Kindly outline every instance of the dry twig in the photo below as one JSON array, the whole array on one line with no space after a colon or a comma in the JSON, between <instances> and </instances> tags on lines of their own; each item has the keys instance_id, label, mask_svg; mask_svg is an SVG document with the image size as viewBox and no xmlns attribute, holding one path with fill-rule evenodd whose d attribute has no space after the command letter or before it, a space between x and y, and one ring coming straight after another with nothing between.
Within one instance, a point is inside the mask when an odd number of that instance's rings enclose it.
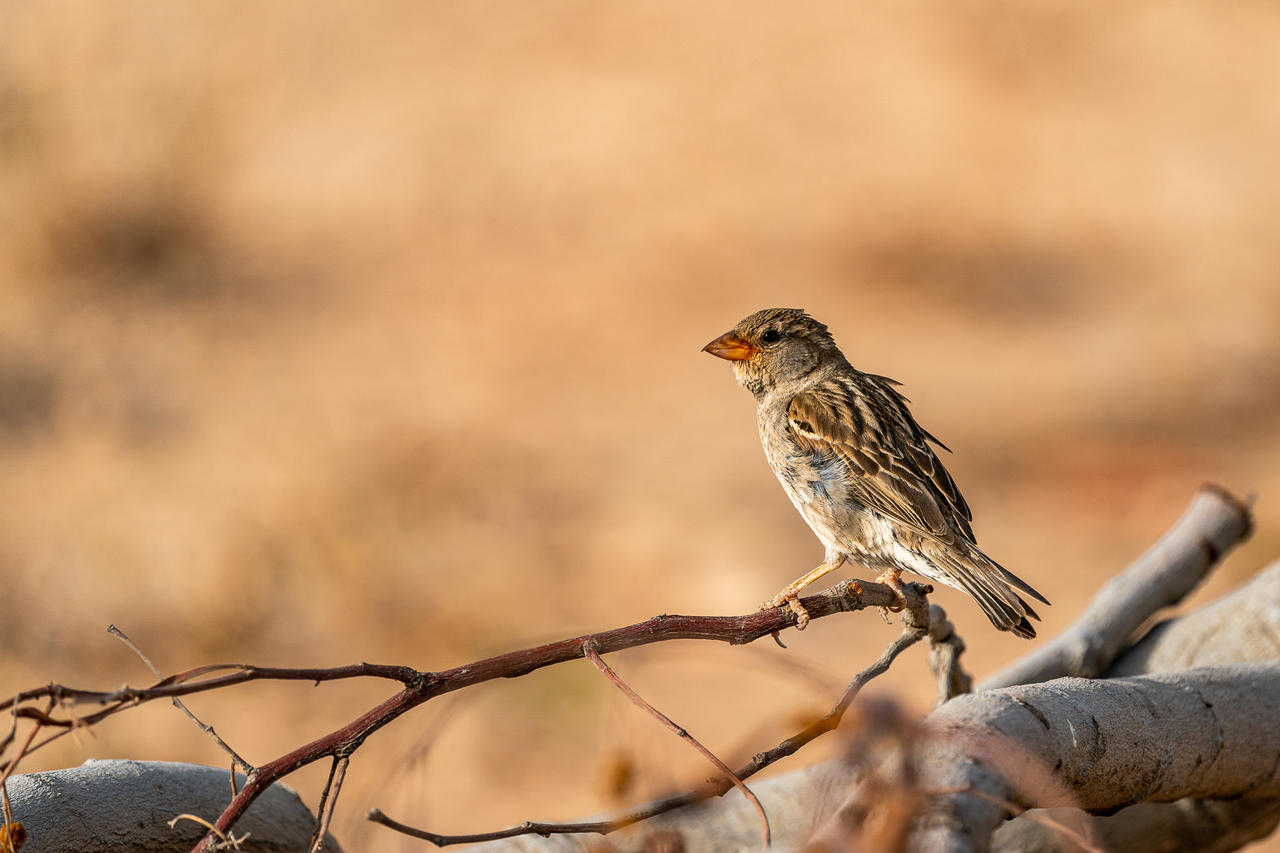
<instances>
[{"instance_id":1,"label":"dry twig","mask_svg":"<svg viewBox=\"0 0 1280 853\"><path fill-rule=\"evenodd\" d=\"M734 772L684 728L676 723L645 700L619 677L613 669L606 664L597 652L592 642L588 641L584 646L584 654L592 664L614 684L631 702L652 715L679 737L685 740L717 768L753 805L760 817L763 829L763 847L767 849L772 844L772 834L766 812L756 796Z\"/></svg>"},{"instance_id":2,"label":"dry twig","mask_svg":"<svg viewBox=\"0 0 1280 853\"><path fill-rule=\"evenodd\" d=\"M253 802L276 781L317 760L352 754L370 735L412 709L435 697L497 678L519 677L535 670L583 657L584 644L591 640L601 654L674 639L698 639L744 644L795 625L795 615L785 607L734 617L688 616L659 616L638 624L504 654L440 672L422 672L409 667L363 663L333 668L278 668L236 664L205 665L168 676L145 688L124 687L111 691L98 691L51 684L21 692L0 703L0 710L33 722L32 735L49 727L57 731L32 746L30 739L11 763L11 770L22 757L78 727L90 727L119 712L156 699L171 699L259 680L291 680L317 683L352 678L379 678L401 682L404 688L347 724L250 771L247 779L194 851L211 850ZM811 618L897 604L898 598L888 586L867 582L846 581L820 594L802 599ZM794 751L835 724L819 721L823 727L775 747L760 767ZM100 711L72 717L71 708L78 704L98 704ZM48 699L50 708L42 711L28 703ZM51 714L58 705L67 709L67 717L56 717Z\"/></svg>"},{"instance_id":3,"label":"dry twig","mask_svg":"<svg viewBox=\"0 0 1280 853\"><path fill-rule=\"evenodd\" d=\"M902 632L886 648L878 659L854 677L830 711L770 749L756 754L733 774L743 781L774 763L793 754L818 737L837 728L849 707L866 683L885 672L901 652L923 639L929 630L929 607L926 595L932 589L925 585L906 583L903 588L907 604L904 610ZM667 812L723 795L735 786L725 776L708 780L698 787L648 803L608 819L569 823L536 822L532 821L495 831L461 835L446 835L416 828L392 819L376 808L366 815L369 820L440 846L498 840L532 834L546 836L556 834L607 834ZM832 592L844 587L856 586L857 582L846 581L833 588ZM861 582L863 590L877 585ZM893 604L900 603L895 596Z\"/></svg>"},{"instance_id":4,"label":"dry twig","mask_svg":"<svg viewBox=\"0 0 1280 853\"><path fill-rule=\"evenodd\" d=\"M324 847L325 840L338 797L350 759L349 755L344 754L335 757L323 790L318 811L316 830L308 853L320 853Z\"/></svg>"},{"instance_id":5,"label":"dry twig","mask_svg":"<svg viewBox=\"0 0 1280 853\"><path fill-rule=\"evenodd\" d=\"M253 767L216 733L213 727L200 720L176 695L171 701L173 705L181 711L202 731L209 735L222 750L227 753L232 762L231 783L233 797L235 793L235 768L239 768L245 774L252 772ZM137 655L159 680L164 678L161 672L135 642L113 624L108 627L107 632L120 640Z\"/></svg>"}]
</instances>

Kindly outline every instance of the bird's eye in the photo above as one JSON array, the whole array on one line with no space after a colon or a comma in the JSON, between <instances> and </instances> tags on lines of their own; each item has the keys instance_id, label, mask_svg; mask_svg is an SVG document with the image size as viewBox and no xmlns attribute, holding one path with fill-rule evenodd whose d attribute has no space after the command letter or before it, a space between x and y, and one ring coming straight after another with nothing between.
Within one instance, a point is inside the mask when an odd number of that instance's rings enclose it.
<instances>
[{"instance_id":1,"label":"bird's eye","mask_svg":"<svg viewBox=\"0 0 1280 853\"><path fill-rule=\"evenodd\" d=\"M766 344L771 344L780 340L782 336L779 330L775 329L768 329L761 335L761 341Z\"/></svg>"}]
</instances>

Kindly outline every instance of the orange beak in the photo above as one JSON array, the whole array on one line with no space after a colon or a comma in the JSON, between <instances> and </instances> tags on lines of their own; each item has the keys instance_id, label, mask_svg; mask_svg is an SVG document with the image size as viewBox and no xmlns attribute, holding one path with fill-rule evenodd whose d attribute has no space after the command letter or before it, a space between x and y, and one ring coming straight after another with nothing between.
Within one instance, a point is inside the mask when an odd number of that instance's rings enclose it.
<instances>
[{"instance_id":1,"label":"orange beak","mask_svg":"<svg viewBox=\"0 0 1280 853\"><path fill-rule=\"evenodd\" d=\"M704 351L723 359L734 361L740 361L749 359L760 351L759 347L755 346L731 331L712 341L703 348Z\"/></svg>"}]
</instances>

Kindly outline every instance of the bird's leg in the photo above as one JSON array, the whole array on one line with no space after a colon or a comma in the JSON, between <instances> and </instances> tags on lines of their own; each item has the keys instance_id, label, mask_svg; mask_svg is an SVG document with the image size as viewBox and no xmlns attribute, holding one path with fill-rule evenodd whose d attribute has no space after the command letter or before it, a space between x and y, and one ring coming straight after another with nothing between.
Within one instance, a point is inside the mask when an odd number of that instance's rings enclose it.
<instances>
[{"instance_id":1,"label":"bird's leg","mask_svg":"<svg viewBox=\"0 0 1280 853\"><path fill-rule=\"evenodd\" d=\"M892 624L887 613L892 612L900 612L906 605L906 600L900 577L902 569L893 568L883 573L876 578L876 582L886 585L895 593L899 603L890 607L881 607L880 612L882 617L887 624Z\"/></svg>"},{"instance_id":2,"label":"bird's leg","mask_svg":"<svg viewBox=\"0 0 1280 853\"><path fill-rule=\"evenodd\" d=\"M809 585L842 565L846 558L842 555L828 555L824 562L803 576L792 582L770 601L762 604L761 609L769 609L786 605L795 613L797 630L803 630L810 620L809 615L799 600L799 592Z\"/></svg>"}]
</instances>

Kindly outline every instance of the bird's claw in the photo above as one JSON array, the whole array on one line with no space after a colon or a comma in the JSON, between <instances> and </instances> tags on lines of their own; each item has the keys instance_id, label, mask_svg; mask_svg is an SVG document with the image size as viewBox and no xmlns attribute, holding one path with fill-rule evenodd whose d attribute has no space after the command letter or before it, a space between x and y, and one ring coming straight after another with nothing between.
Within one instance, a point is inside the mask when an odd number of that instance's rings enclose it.
<instances>
[{"instance_id":1,"label":"bird's claw","mask_svg":"<svg viewBox=\"0 0 1280 853\"><path fill-rule=\"evenodd\" d=\"M810 621L809 613L800 602L798 593L785 591L776 596L771 600L760 605L762 610L768 610L786 605L796 617L796 630L804 630Z\"/></svg>"},{"instance_id":2,"label":"bird's claw","mask_svg":"<svg viewBox=\"0 0 1280 853\"><path fill-rule=\"evenodd\" d=\"M907 603L899 572L895 570L891 570L880 575L876 581L889 587L895 595L897 600L895 604L880 608L885 619L888 623L887 611L899 612L905 609Z\"/></svg>"},{"instance_id":3,"label":"bird's claw","mask_svg":"<svg viewBox=\"0 0 1280 853\"><path fill-rule=\"evenodd\" d=\"M796 630L803 631L811 619L807 611L801 603L798 596L793 596L787 599L787 604L796 617Z\"/></svg>"},{"instance_id":4,"label":"bird's claw","mask_svg":"<svg viewBox=\"0 0 1280 853\"><path fill-rule=\"evenodd\" d=\"M895 604L879 608L880 615L886 624L893 624L888 614L892 612L900 612L905 609L906 605L905 593L902 587L899 573L895 570L890 570L877 577L876 581L889 587L893 592L897 600Z\"/></svg>"}]
</instances>

